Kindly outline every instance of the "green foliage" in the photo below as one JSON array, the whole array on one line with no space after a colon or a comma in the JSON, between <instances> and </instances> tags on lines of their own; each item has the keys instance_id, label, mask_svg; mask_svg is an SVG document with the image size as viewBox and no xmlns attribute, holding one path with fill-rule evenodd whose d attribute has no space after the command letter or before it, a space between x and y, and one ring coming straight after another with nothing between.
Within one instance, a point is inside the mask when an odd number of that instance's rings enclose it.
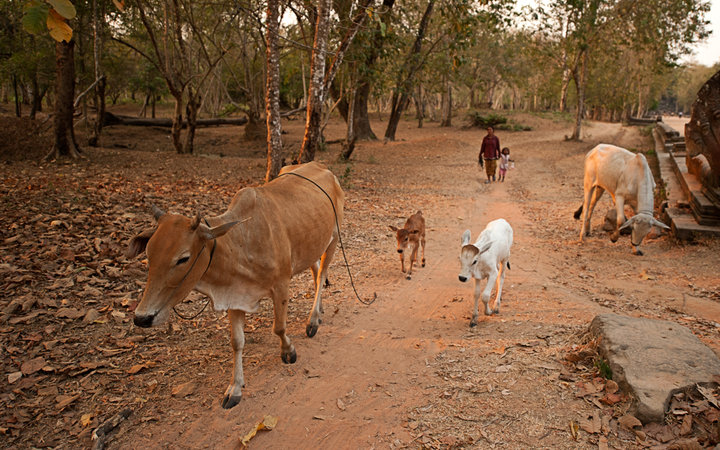
<instances>
[{"instance_id":1,"label":"green foliage","mask_svg":"<svg viewBox=\"0 0 720 450\"><path fill-rule=\"evenodd\" d=\"M495 127L507 123L507 118L501 115L493 113L488 114L487 116L483 116L481 112L477 111L470 111L467 116L470 122L470 126L474 127L485 128L490 126Z\"/></svg>"},{"instance_id":2,"label":"green foliage","mask_svg":"<svg viewBox=\"0 0 720 450\"><path fill-rule=\"evenodd\" d=\"M22 21L23 26L28 33L39 35L45 33L47 30L46 20L50 10L50 6L46 3L38 1L30 1L25 6Z\"/></svg>"},{"instance_id":3,"label":"green foliage","mask_svg":"<svg viewBox=\"0 0 720 450\"><path fill-rule=\"evenodd\" d=\"M341 186L347 189L352 189L351 178L354 170L352 162L348 161L345 165L344 173L338 177L340 182Z\"/></svg>"},{"instance_id":4,"label":"green foliage","mask_svg":"<svg viewBox=\"0 0 720 450\"><path fill-rule=\"evenodd\" d=\"M610 380L612 380L612 371L607 361L602 358L597 357L594 362L595 367L603 378Z\"/></svg>"}]
</instances>

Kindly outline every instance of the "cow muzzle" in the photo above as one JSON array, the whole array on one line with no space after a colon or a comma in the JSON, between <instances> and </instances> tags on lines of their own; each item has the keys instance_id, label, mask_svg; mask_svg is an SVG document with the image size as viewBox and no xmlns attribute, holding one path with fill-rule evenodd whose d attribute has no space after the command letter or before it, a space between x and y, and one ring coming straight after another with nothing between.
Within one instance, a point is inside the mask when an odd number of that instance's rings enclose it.
<instances>
[{"instance_id":1,"label":"cow muzzle","mask_svg":"<svg viewBox=\"0 0 720 450\"><path fill-rule=\"evenodd\" d=\"M465 282L469 279L466 277L461 275L458 277L459 281L464 282Z\"/></svg>"},{"instance_id":2,"label":"cow muzzle","mask_svg":"<svg viewBox=\"0 0 720 450\"><path fill-rule=\"evenodd\" d=\"M156 314L151 314L153 315L135 315L134 319L133 321L136 326L144 328L147 328L151 327L156 316Z\"/></svg>"},{"instance_id":3,"label":"cow muzzle","mask_svg":"<svg viewBox=\"0 0 720 450\"><path fill-rule=\"evenodd\" d=\"M401 254L403 253L403 249L397 249L397 251L400 255Z\"/></svg>"}]
</instances>

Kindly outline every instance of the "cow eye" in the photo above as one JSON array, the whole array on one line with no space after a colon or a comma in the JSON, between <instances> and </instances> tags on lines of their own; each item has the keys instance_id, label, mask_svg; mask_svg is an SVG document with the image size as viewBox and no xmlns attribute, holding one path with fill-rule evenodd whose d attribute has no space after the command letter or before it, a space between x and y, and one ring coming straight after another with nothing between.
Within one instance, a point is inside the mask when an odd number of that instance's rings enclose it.
<instances>
[{"instance_id":1,"label":"cow eye","mask_svg":"<svg viewBox=\"0 0 720 450\"><path fill-rule=\"evenodd\" d=\"M477 258L475 261L474 259L472 265L475 265L477 262Z\"/></svg>"},{"instance_id":2,"label":"cow eye","mask_svg":"<svg viewBox=\"0 0 720 450\"><path fill-rule=\"evenodd\" d=\"M189 259L189 257L182 257L177 261L176 265L180 265L186 263Z\"/></svg>"}]
</instances>

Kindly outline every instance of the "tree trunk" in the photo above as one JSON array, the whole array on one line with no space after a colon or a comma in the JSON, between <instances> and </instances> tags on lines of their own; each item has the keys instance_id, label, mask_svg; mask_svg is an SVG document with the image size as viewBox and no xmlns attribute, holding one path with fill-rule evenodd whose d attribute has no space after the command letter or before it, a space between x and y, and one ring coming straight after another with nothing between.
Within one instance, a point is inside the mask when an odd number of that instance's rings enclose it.
<instances>
[{"instance_id":1,"label":"tree trunk","mask_svg":"<svg viewBox=\"0 0 720 450\"><path fill-rule=\"evenodd\" d=\"M267 73L265 102L266 106L267 138L267 168L265 180L267 183L278 176L282 164L282 146L281 125L279 105L279 90L280 80L278 40L279 24L279 0L268 0L267 11L266 56L266 69Z\"/></svg>"},{"instance_id":2,"label":"tree trunk","mask_svg":"<svg viewBox=\"0 0 720 450\"><path fill-rule=\"evenodd\" d=\"M355 90L351 90L350 95L349 109L347 115L347 126L346 137L345 141L343 145L342 158L348 161L354 150L356 142L356 137L354 133L354 129L355 107L356 104L355 99Z\"/></svg>"},{"instance_id":3,"label":"tree trunk","mask_svg":"<svg viewBox=\"0 0 720 450\"><path fill-rule=\"evenodd\" d=\"M404 64L399 75L397 85L394 91L390 117L385 133L385 140L394 141L397 128L404 109L407 105L409 92L411 91L416 73L422 68L423 62L421 58L421 47L424 36L429 24L435 1L436 0L430 0L427 6L420 23L415 41L409 55Z\"/></svg>"},{"instance_id":4,"label":"tree trunk","mask_svg":"<svg viewBox=\"0 0 720 450\"><path fill-rule=\"evenodd\" d=\"M197 117L199 109L201 105L201 100L198 94L193 95L191 90L189 93L189 98L186 106L187 128L183 150L184 154L194 154L194 139L197 126Z\"/></svg>"},{"instance_id":5,"label":"tree trunk","mask_svg":"<svg viewBox=\"0 0 720 450\"><path fill-rule=\"evenodd\" d=\"M21 106L19 98L17 77L14 73L12 76L13 89L14 93L15 111L16 117L21 117Z\"/></svg>"},{"instance_id":6,"label":"tree trunk","mask_svg":"<svg viewBox=\"0 0 720 450\"><path fill-rule=\"evenodd\" d=\"M423 122L425 113L424 108L424 104L422 96L422 86L418 84L416 87L416 91L413 99L415 104L416 112L416 118L418 121L418 128L423 128Z\"/></svg>"},{"instance_id":7,"label":"tree trunk","mask_svg":"<svg viewBox=\"0 0 720 450\"><path fill-rule=\"evenodd\" d=\"M75 76L74 65L74 40L69 42L56 42L55 46L56 52L56 96L54 116L54 147L46 158L70 156L74 159L79 157L79 150L75 142L73 124Z\"/></svg>"},{"instance_id":8,"label":"tree trunk","mask_svg":"<svg viewBox=\"0 0 720 450\"><path fill-rule=\"evenodd\" d=\"M36 112L41 109L41 99L39 85L37 78L37 73L34 73L32 80L32 102L30 114L29 116L31 120L34 120L36 116Z\"/></svg>"},{"instance_id":9,"label":"tree trunk","mask_svg":"<svg viewBox=\"0 0 720 450\"><path fill-rule=\"evenodd\" d=\"M175 105L171 130L172 143L177 153L182 154L183 152L183 148L181 140L181 132L183 120L182 115L182 103L183 91L172 90L171 93L175 100Z\"/></svg>"},{"instance_id":10,"label":"tree trunk","mask_svg":"<svg viewBox=\"0 0 720 450\"><path fill-rule=\"evenodd\" d=\"M577 96L577 108L575 126L573 133L570 139L579 141L581 136L581 128L585 105L585 87L588 59L588 51L586 48L579 57L580 61L580 67L573 71L573 75L575 80Z\"/></svg>"},{"instance_id":11,"label":"tree trunk","mask_svg":"<svg viewBox=\"0 0 720 450\"><path fill-rule=\"evenodd\" d=\"M97 146L99 141L103 126L103 119L105 111L105 97L106 79L102 73L101 66L102 36L102 32L98 7L98 0L92 0L93 42L94 70L95 79L97 82L95 89L94 103L96 108L96 119L94 124L93 133L88 142L92 146Z\"/></svg>"},{"instance_id":12,"label":"tree trunk","mask_svg":"<svg viewBox=\"0 0 720 450\"><path fill-rule=\"evenodd\" d=\"M364 53L365 58L362 64L366 70L361 70L358 75L358 81L355 95L354 110L354 136L356 140L377 140L377 137L373 131L370 122L368 111L368 107L371 89L372 72L369 69L375 66L386 37L380 32L381 26L380 21L378 21L374 31L374 35L368 50ZM382 17L390 11L394 4L395 0L384 0L376 13L377 17ZM348 105L340 103L338 107L345 120L347 120ZM380 107L377 112L381 112Z\"/></svg>"},{"instance_id":13,"label":"tree trunk","mask_svg":"<svg viewBox=\"0 0 720 450\"><path fill-rule=\"evenodd\" d=\"M447 79L445 88L443 92L442 105L442 115L440 127L452 127L452 83Z\"/></svg>"},{"instance_id":14,"label":"tree trunk","mask_svg":"<svg viewBox=\"0 0 720 450\"><path fill-rule=\"evenodd\" d=\"M324 84L325 76L327 43L329 28L329 18L332 0L319 0L314 42L311 61L310 87L309 88L305 132L298 160L302 162L313 161L320 138L320 128L325 89Z\"/></svg>"}]
</instances>

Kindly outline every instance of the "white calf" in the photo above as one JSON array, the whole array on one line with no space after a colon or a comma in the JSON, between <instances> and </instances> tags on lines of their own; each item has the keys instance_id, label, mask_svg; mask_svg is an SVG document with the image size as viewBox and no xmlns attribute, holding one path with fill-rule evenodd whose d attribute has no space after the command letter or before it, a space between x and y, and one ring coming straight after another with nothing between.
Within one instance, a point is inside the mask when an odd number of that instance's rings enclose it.
<instances>
[{"instance_id":1,"label":"white calf","mask_svg":"<svg viewBox=\"0 0 720 450\"><path fill-rule=\"evenodd\" d=\"M461 270L458 278L462 282L466 282L471 276L475 279L474 306L470 327L477 326L478 314L478 302L481 292L481 281L487 277L487 283L481 297L485 307L485 315L498 314L499 312L506 268L510 268L509 260L511 247L513 242L513 230L507 221L502 218L489 222L474 244L470 244L471 234L470 230L466 230L462 236L462 246L460 254ZM489 307L490 295L495 284L497 284L497 291L494 310Z\"/></svg>"}]
</instances>

